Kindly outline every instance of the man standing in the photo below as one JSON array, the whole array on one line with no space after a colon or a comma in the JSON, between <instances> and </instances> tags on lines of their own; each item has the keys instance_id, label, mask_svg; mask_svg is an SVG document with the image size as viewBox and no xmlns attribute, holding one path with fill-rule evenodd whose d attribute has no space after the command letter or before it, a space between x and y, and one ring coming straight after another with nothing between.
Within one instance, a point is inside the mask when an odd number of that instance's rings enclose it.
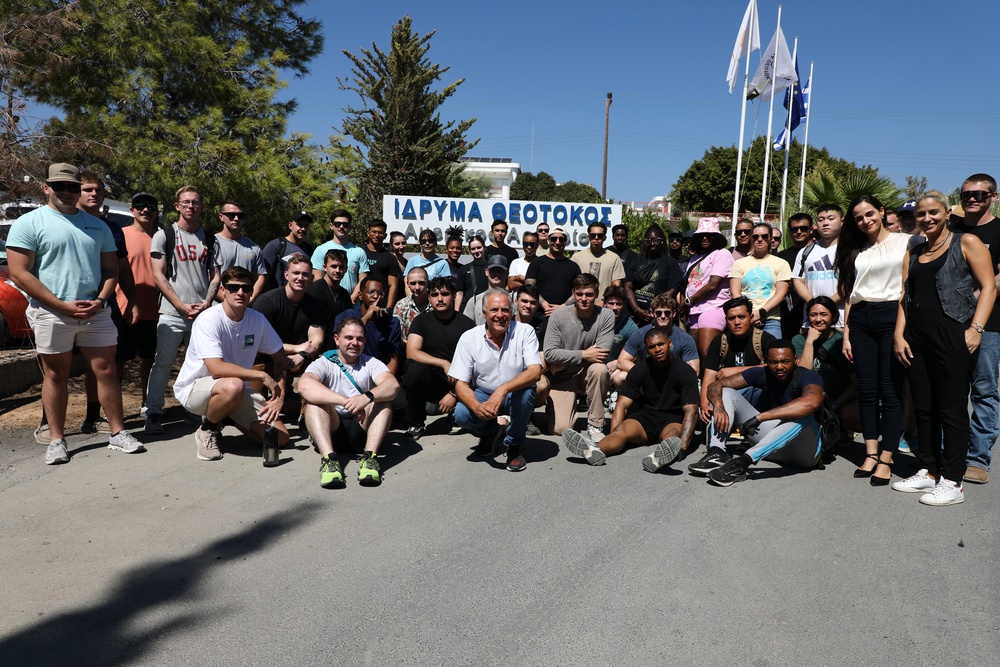
<instances>
[{"instance_id":1,"label":"man standing","mask_svg":"<svg viewBox=\"0 0 1000 667\"><path fill-rule=\"evenodd\" d=\"M536 232L538 240L538 246L543 252L543 254L548 252L549 248L548 239L550 228L548 223L539 223L536 227L535 233Z\"/></svg>"},{"instance_id":2,"label":"man standing","mask_svg":"<svg viewBox=\"0 0 1000 667\"><path fill-rule=\"evenodd\" d=\"M646 357L638 361L628 373L612 418L611 433L596 445L589 439L573 430L567 430L562 433L564 443L571 452L582 457L591 465L604 465L606 456L619 453L628 445L658 443L654 451L643 459L643 468L650 472L656 472L673 462L682 450L687 450L693 436L698 413L698 376L690 366L676 361L670 353L671 345L669 334L654 327L644 334Z\"/></svg>"},{"instance_id":3,"label":"man standing","mask_svg":"<svg viewBox=\"0 0 1000 667\"><path fill-rule=\"evenodd\" d=\"M268 272L268 279L273 287L284 287L284 273L287 266L287 259L297 253L311 257L314 249L306 241L309 228L313 221L312 216L305 211L298 211L292 215L288 225L289 233L284 237L271 240L264 248L262 252L262 257Z\"/></svg>"},{"instance_id":4,"label":"man standing","mask_svg":"<svg viewBox=\"0 0 1000 667\"><path fill-rule=\"evenodd\" d=\"M277 431L279 448L288 444L288 431L279 418L285 395L284 371L286 359L280 339L264 315L249 308L248 301L257 276L242 267L232 267L222 274L222 302L208 309L194 321L184 361L174 385L174 394L185 409L204 418L200 427L195 431L196 455L199 460L212 461L223 458L219 447L221 425L226 418L231 419L241 431L259 443L263 442L265 428L274 427ZM274 358L276 380L268 373L253 368L258 351ZM268 399L250 389L249 381L260 381L271 394Z\"/></svg>"},{"instance_id":5,"label":"man standing","mask_svg":"<svg viewBox=\"0 0 1000 667\"><path fill-rule=\"evenodd\" d=\"M998 385L1000 370L1000 308L995 307L992 314L983 327L977 362L972 374L970 399L973 407L970 429L970 444L967 459L967 467L963 480L971 483L984 484L988 482L993 446L1000 431L998 420L1000 416L1000 392ZM997 199L997 183L993 177L984 173L970 175L963 183L961 189L961 202L965 215L964 219L953 227L954 231L974 234L989 248L995 275L1000 271L1000 221L990 213L990 207ZM1000 276L996 282L1000 286Z\"/></svg>"},{"instance_id":6,"label":"man standing","mask_svg":"<svg viewBox=\"0 0 1000 667\"><path fill-rule=\"evenodd\" d=\"M150 254L151 240L156 230L159 215L157 198L148 193L141 192L133 196L130 209L134 220L133 224L122 229L129 255L128 259L135 288L135 296L131 316L125 320L132 322L124 331L120 330L116 358L119 382L123 380L125 363L138 356L140 363L140 380L142 396L142 406L145 407L147 384L155 356L157 342L156 333L159 293L156 287ZM119 288L117 295L119 308L124 312L128 309L129 301Z\"/></svg>"},{"instance_id":7,"label":"man standing","mask_svg":"<svg viewBox=\"0 0 1000 667\"><path fill-rule=\"evenodd\" d=\"M435 254L437 239L434 231L430 229L421 229L418 238L421 252L407 261L404 273L408 275L411 269L417 267L423 267L427 273L429 281L439 277L451 277L451 269L446 259Z\"/></svg>"},{"instance_id":8,"label":"man standing","mask_svg":"<svg viewBox=\"0 0 1000 667\"><path fill-rule=\"evenodd\" d=\"M488 259L484 273L487 284L487 289L506 289L508 275L507 260L500 254L495 254ZM484 324L483 306L486 290L466 300L463 310L464 315L474 321L476 325Z\"/></svg>"},{"instance_id":9,"label":"man standing","mask_svg":"<svg viewBox=\"0 0 1000 667\"><path fill-rule=\"evenodd\" d=\"M668 247L667 254L682 266L684 265L688 258L685 252L685 238L683 233L679 231L671 231L668 235Z\"/></svg>"},{"instance_id":10,"label":"man standing","mask_svg":"<svg viewBox=\"0 0 1000 667\"><path fill-rule=\"evenodd\" d=\"M248 305L252 305L266 289L268 270L264 262L260 247L242 232L247 217L240 203L228 199L220 207L219 218L223 228L216 236L216 245L215 262L220 274L236 265L246 269L255 275L254 290Z\"/></svg>"},{"instance_id":11,"label":"man standing","mask_svg":"<svg viewBox=\"0 0 1000 667\"><path fill-rule=\"evenodd\" d=\"M365 329L364 352L378 359L387 366L394 376L399 373L400 359L400 352L403 348L399 321L395 318L391 312L379 305L385 294L385 286L376 278L369 276L360 284L361 304L338 315L335 321L335 328L339 330L341 321L348 318L355 318L362 322Z\"/></svg>"},{"instance_id":12,"label":"man standing","mask_svg":"<svg viewBox=\"0 0 1000 667\"><path fill-rule=\"evenodd\" d=\"M547 425L550 433L559 434L575 425L577 393L585 390L588 408L588 433L592 441L599 442L604 435L604 401L610 386L609 372L606 363L614 335L614 315L610 310L596 305L598 279L589 273L577 275L572 284L572 295L575 301L574 305L556 310L549 318L543 349L550 385L549 399L546 404ZM554 230L549 240L556 235Z\"/></svg>"},{"instance_id":13,"label":"man standing","mask_svg":"<svg viewBox=\"0 0 1000 667\"><path fill-rule=\"evenodd\" d=\"M560 306L568 301L572 293L572 286L574 279L581 274L580 267L565 255L565 248L569 237L562 227L554 227L549 234L550 248L548 254L537 258L529 267L526 274L525 284L532 284L538 287L540 304L544 314L547 318Z\"/></svg>"},{"instance_id":14,"label":"man standing","mask_svg":"<svg viewBox=\"0 0 1000 667\"><path fill-rule=\"evenodd\" d=\"M836 204L824 204L819 207L816 216L816 226L817 240L806 244L797 253L792 263L792 285L801 305L818 296L828 296L838 305L839 313L838 321L842 327L845 321L843 297L838 293L836 269L834 263L839 237L843 224L841 208ZM804 226L801 221L795 222L793 217L790 227L793 237L800 236ZM797 326L804 329L809 327L808 314L804 312Z\"/></svg>"},{"instance_id":15,"label":"man standing","mask_svg":"<svg viewBox=\"0 0 1000 667\"><path fill-rule=\"evenodd\" d=\"M816 466L821 454L820 427L814 416L824 401L823 381L814 371L799 367L792 344L785 340L771 342L766 352L766 367L752 368L711 383L707 390L712 416L708 437L708 451L716 456L706 465L694 464L688 468L692 474L708 476L710 482L717 486L728 486L746 479L748 468L765 458L776 463L807 469ZM745 453L732 458L725 452L726 443L734 426L738 426L746 444L752 445ZM748 387L761 389L761 398L754 406L739 391Z\"/></svg>"},{"instance_id":16,"label":"man standing","mask_svg":"<svg viewBox=\"0 0 1000 667\"><path fill-rule=\"evenodd\" d=\"M358 465L358 483L367 486L377 486L382 482L377 454L391 424L392 413L391 404L399 390L399 382L382 362L362 352L365 345L365 325L355 318L349 317L340 321L336 334L336 349L326 353L308 367L299 382L298 390L306 401L305 418L308 431L321 456L321 488L344 488L346 484L341 466L334 449L335 440L339 447L364 447Z\"/></svg>"},{"instance_id":17,"label":"man standing","mask_svg":"<svg viewBox=\"0 0 1000 667\"><path fill-rule=\"evenodd\" d=\"M307 290L312 280L310 258L297 252L286 261L285 286L267 291L252 307L265 316L281 339L284 353L288 359L289 369L293 375L302 371L306 365L317 357L322 350L325 333L323 328L324 316L321 305L316 298L308 294Z\"/></svg>"},{"instance_id":18,"label":"man standing","mask_svg":"<svg viewBox=\"0 0 1000 667\"><path fill-rule=\"evenodd\" d=\"M325 315L323 320L324 338L323 350L329 350L334 348L336 344L334 339L335 321L339 314L353 307L349 294L341 285L341 280L347 267L347 256L345 251L336 249L327 250L324 260L324 270L323 277L318 280L314 278L311 285L307 289L307 293L319 301L321 310Z\"/></svg>"},{"instance_id":19,"label":"man standing","mask_svg":"<svg viewBox=\"0 0 1000 667\"><path fill-rule=\"evenodd\" d=\"M51 437L44 460L49 465L69 462L64 432L73 344L77 345L97 379L98 394L110 424L109 448L129 453L145 450L124 428L121 394L114 362L117 332L106 304L113 297L117 276L116 250L111 232L104 222L77 208L81 186L80 171L71 164L58 163L50 165L44 188L47 204L19 217L11 226L6 245L11 280L30 297L27 316L35 336L35 344L43 369L42 401Z\"/></svg>"},{"instance_id":20,"label":"man standing","mask_svg":"<svg viewBox=\"0 0 1000 667\"><path fill-rule=\"evenodd\" d=\"M352 303L358 299L361 281L368 271L368 257L364 250L360 248L350 241L350 232L352 224L352 216L347 210L337 209L330 214L330 227L333 239L322 244L314 251L311 258L314 276L316 281L323 277L325 261L327 251L334 249L345 251L347 258L347 266L340 284L349 292Z\"/></svg>"},{"instance_id":21,"label":"man standing","mask_svg":"<svg viewBox=\"0 0 1000 667\"><path fill-rule=\"evenodd\" d=\"M385 221L380 219L374 219L369 222L367 233L368 242L364 248L369 266L368 273L380 280L387 288L387 293L385 299L385 306L388 310L392 310L398 298L397 294L402 293L400 285L402 274L392 254L384 244L387 231L387 225Z\"/></svg>"},{"instance_id":22,"label":"man standing","mask_svg":"<svg viewBox=\"0 0 1000 667\"><path fill-rule=\"evenodd\" d=\"M799 252L811 244L813 240L813 222L811 216L806 213L798 213L789 217L788 228L792 243L788 248L779 251L780 243L776 246L773 241L775 232L781 234L779 229L772 230L772 245L771 252L786 262L792 271L793 279L796 274L796 267L795 262ZM804 303L795 289L794 282L780 308L780 317L782 325L782 336L790 339L799 333L804 319Z\"/></svg>"},{"instance_id":23,"label":"man standing","mask_svg":"<svg viewBox=\"0 0 1000 667\"><path fill-rule=\"evenodd\" d=\"M214 301L219 285L220 273L213 260L214 236L206 232L199 223L203 208L200 195L195 187L187 185L180 188L176 194L175 208L180 215L177 222L154 233L150 247L151 263L156 286L162 295L157 326L157 349L147 388L145 432L149 434L163 433L161 419L164 409L164 398L169 375L180 345L188 339L194 319Z\"/></svg>"},{"instance_id":24,"label":"man standing","mask_svg":"<svg viewBox=\"0 0 1000 667\"><path fill-rule=\"evenodd\" d=\"M417 266L407 274L406 283L409 294L398 301L393 309L393 316L399 321L402 340L406 343L410 327L415 318L421 314L430 311L432 307L428 298L428 283L426 270Z\"/></svg>"},{"instance_id":25,"label":"man standing","mask_svg":"<svg viewBox=\"0 0 1000 667\"><path fill-rule=\"evenodd\" d=\"M508 268L513 261L519 258L518 251L506 244L506 239L509 227L505 220L499 219L493 221L491 228L491 232L493 239L491 245L487 247L486 252L487 258L497 255L503 256L506 259Z\"/></svg>"},{"instance_id":26,"label":"man standing","mask_svg":"<svg viewBox=\"0 0 1000 667\"><path fill-rule=\"evenodd\" d=\"M454 379L457 397L460 402L455 408L455 422L480 437L476 452L483 456L497 456L504 447L507 452L507 470L514 472L525 470L527 464L523 454L527 425L535 404L535 384L541 375L541 363L538 351L538 341L531 326L512 321L510 295L504 290L488 290L484 305L486 324L466 331L459 341L447 375Z\"/></svg>"},{"instance_id":27,"label":"man standing","mask_svg":"<svg viewBox=\"0 0 1000 667\"><path fill-rule=\"evenodd\" d=\"M622 261L625 272L628 273L632 262L639 257L638 253L631 249L628 244L628 229L626 225L622 224L618 224L612 227L612 233L613 243L608 249L618 255Z\"/></svg>"},{"instance_id":28,"label":"man standing","mask_svg":"<svg viewBox=\"0 0 1000 667\"><path fill-rule=\"evenodd\" d=\"M406 434L415 440L423 435L426 418L426 403L437 402L440 414L452 414L458 397L453 388L454 380L447 376L461 335L477 325L470 318L454 311L454 290L448 278L436 278L428 289L432 311L419 315L412 323L406 343L406 371L402 381L406 396L406 416L411 425ZM504 260L498 256L497 261Z\"/></svg>"},{"instance_id":29,"label":"man standing","mask_svg":"<svg viewBox=\"0 0 1000 667\"><path fill-rule=\"evenodd\" d=\"M524 252L524 257L516 259L510 263L507 288L512 291L518 291L524 284L526 275L528 268L536 258L536 253L538 245L538 235L534 232L524 232L522 239L522 248Z\"/></svg>"},{"instance_id":30,"label":"man standing","mask_svg":"<svg viewBox=\"0 0 1000 667\"><path fill-rule=\"evenodd\" d=\"M750 255L752 247L751 238L754 226L753 221L747 218L742 218L737 222L734 234L736 246L731 250L734 261L741 259Z\"/></svg>"},{"instance_id":31,"label":"man standing","mask_svg":"<svg viewBox=\"0 0 1000 667\"><path fill-rule=\"evenodd\" d=\"M620 286L625 277L625 273L622 261L616 254L604 248L608 228L599 223L591 223L588 228L589 247L575 253L571 260L580 267L581 273L589 273L598 278L599 286L597 305L603 305L603 295L607 288L613 285Z\"/></svg>"}]
</instances>

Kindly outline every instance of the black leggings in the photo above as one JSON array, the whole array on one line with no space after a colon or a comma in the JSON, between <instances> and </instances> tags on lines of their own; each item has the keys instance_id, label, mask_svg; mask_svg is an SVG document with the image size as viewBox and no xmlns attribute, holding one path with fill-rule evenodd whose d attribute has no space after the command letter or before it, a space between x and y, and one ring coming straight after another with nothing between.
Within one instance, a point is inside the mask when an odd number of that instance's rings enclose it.
<instances>
[{"instance_id":1,"label":"black leggings","mask_svg":"<svg viewBox=\"0 0 1000 667\"><path fill-rule=\"evenodd\" d=\"M904 334L913 354L912 363L908 370L919 442L917 457L920 467L928 470L931 475L957 482L961 481L965 472L969 438L970 422L968 413L969 375L977 356L969 353L964 339L965 325L949 318L935 325L921 326L909 321Z\"/></svg>"},{"instance_id":2,"label":"black leggings","mask_svg":"<svg viewBox=\"0 0 1000 667\"><path fill-rule=\"evenodd\" d=\"M873 440L882 435L881 449L894 453L898 450L902 417L900 397L903 383L903 368L894 355L894 332L898 309L898 302L861 302L851 305L849 316L849 339L858 380L860 416L863 436L866 440ZM881 402L881 415L878 409Z\"/></svg>"}]
</instances>

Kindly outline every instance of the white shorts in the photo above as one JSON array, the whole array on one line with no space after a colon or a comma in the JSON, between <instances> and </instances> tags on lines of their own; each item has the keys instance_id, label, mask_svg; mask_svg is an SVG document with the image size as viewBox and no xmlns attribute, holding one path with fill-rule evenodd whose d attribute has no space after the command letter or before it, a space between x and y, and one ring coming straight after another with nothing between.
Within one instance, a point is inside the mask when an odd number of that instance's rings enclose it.
<instances>
[{"instance_id":1,"label":"white shorts","mask_svg":"<svg viewBox=\"0 0 1000 667\"><path fill-rule=\"evenodd\" d=\"M105 307L89 319L82 320L55 312L44 306L29 306L26 310L26 317L34 333L36 351L41 354L58 354L70 352L75 345L81 348L90 348L113 347L117 345L118 333L111 316L111 309Z\"/></svg>"},{"instance_id":2,"label":"white shorts","mask_svg":"<svg viewBox=\"0 0 1000 667\"><path fill-rule=\"evenodd\" d=\"M254 422L260 422L259 413L264 407L266 401L262 395L248 389L244 389L242 402L233 413L227 416L244 429L248 430ZM210 376L200 378L193 383L184 406L188 411L201 416L206 416L213 388L220 380Z\"/></svg>"}]
</instances>

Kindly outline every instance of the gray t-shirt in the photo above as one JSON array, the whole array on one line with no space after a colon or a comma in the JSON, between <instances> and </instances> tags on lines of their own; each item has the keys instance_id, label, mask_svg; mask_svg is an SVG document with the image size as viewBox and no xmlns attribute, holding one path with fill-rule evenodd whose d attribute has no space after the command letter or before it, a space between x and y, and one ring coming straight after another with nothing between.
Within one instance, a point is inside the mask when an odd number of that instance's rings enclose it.
<instances>
[{"instance_id":1,"label":"gray t-shirt","mask_svg":"<svg viewBox=\"0 0 1000 667\"><path fill-rule=\"evenodd\" d=\"M234 266L239 266L256 275L267 275L267 270L263 258L261 249L250 239L243 234L235 241L216 235L215 242L215 265L219 267L221 273Z\"/></svg>"},{"instance_id":2,"label":"gray t-shirt","mask_svg":"<svg viewBox=\"0 0 1000 667\"><path fill-rule=\"evenodd\" d=\"M173 266L170 282L181 301L188 304L194 304L204 302L206 298L209 284L209 263L208 252L205 242L205 231L201 227L194 234L181 230L175 223L173 227L175 236L174 255L172 259L167 256L166 261ZM164 230L158 230L151 239L150 254L165 255L166 239ZM176 310L167 298L161 298L158 313L165 314L177 314Z\"/></svg>"}]
</instances>

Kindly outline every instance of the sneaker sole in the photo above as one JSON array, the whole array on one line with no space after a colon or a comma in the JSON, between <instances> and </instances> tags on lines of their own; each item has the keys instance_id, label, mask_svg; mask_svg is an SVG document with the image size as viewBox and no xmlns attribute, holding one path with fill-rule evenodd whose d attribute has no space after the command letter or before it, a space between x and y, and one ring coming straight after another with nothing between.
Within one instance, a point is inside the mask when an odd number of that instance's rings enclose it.
<instances>
[{"instance_id":1,"label":"sneaker sole","mask_svg":"<svg viewBox=\"0 0 1000 667\"><path fill-rule=\"evenodd\" d=\"M46 459L46 465L57 465L64 464L69 462L69 458L69 457L52 460Z\"/></svg>"},{"instance_id":2,"label":"sneaker sole","mask_svg":"<svg viewBox=\"0 0 1000 667\"><path fill-rule=\"evenodd\" d=\"M597 448L587 447L587 443L591 441L583 436L579 433L570 429L565 429L562 435L564 444L569 451L577 456L584 458L591 465L604 465L606 461L606 455Z\"/></svg>"},{"instance_id":3,"label":"sneaker sole","mask_svg":"<svg viewBox=\"0 0 1000 667\"><path fill-rule=\"evenodd\" d=\"M653 473L657 472L662 468L669 465L675 461L680 453L682 446L680 438L675 437L671 437L659 443L656 447L653 453L643 459L642 464L644 470Z\"/></svg>"},{"instance_id":4,"label":"sneaker sole","mask_svg":"<svg viewBox=\"0 0 1000 667\"><path fill-rule=\"evenodd\" d=\"M951 505L960 504L964 502L964 495L957 498L950 500L942 502L929 501L925 501L922 496L919 500L920 503L929 506L947 506Z\"/></svg>"},{"instance_id":5,"label":"sneaker sole","mask_svg":"<svg viewBox=\"0 0 1000 667\"><path fill-rule=\"evenodd\" d=\"M507 470L513 472L519 472L525 470L527 466L526 463L519 466L511 466L509 463L506 467Z\"/></svg>"},{"instance_id":6,"label":"sneaker sole","mask_svg":"<svg viewBox=\"0 0 1000 667\"><path fill-rule=\"evenodd\" d=\"M139 446L133 449L126 449L118 445L109 444L107 449L119 451L126 453L126 454L141 453L146 451L145 447L140 444Z\"/></svg>"},{"instance_id":7,"label":"sneaker sole","mask_svg":"<svg viewBox=\"0 0 1000 667\"><path fill-rule=\"evenodd\" d=\"M381 483L381 478L366 477L362 478L359 477L358 481L359 485L364 486L379 486Z\"/></svg>"},{"instance_id":8,"label":"sneaker sole","mask_svg":"<svg viewBox=\"0 0 1000 667\"><path fill-rule=\"evenodd\" d=\"M738 482L746 481L747 476L744 474L737 477L731 480L727 481L723 481L717 480L710 476L708 478L709 483L721 487L728 487Z\"/></svg>"},{"instance_id":9,"label":"sneaker sole","mask_svg":"<svg viewBox=\"0 0 1000 667\"><path fill-rule=\"evenodd\" d=\"M705 476L717 468L721 467L722 463L710 464L696 464L689 465L688 470L690 474L698 476Z\"/></svg>"},{"instance_id":10,"label":"sneaker sole","mask_svg":"<svg viewBox=\"0 0 1000 667\"><path fill-rule=\"evenodd\" d=\"M346 488L346 480L342 479L336 479L326 483L321 482L321 487L327 489L341 489Z\"/></svg>"}]
</instances>

